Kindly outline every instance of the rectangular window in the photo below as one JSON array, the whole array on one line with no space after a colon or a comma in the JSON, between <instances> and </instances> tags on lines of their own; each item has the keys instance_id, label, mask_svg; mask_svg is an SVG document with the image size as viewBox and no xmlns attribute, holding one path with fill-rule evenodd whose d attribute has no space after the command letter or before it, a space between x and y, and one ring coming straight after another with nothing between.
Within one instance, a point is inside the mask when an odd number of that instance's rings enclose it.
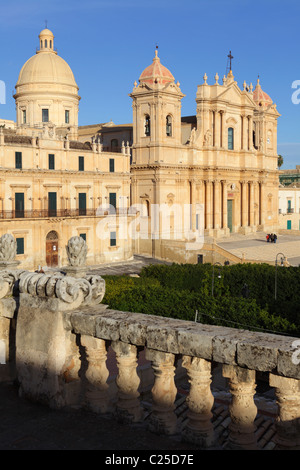
<instances>
[{"instance_id":1,"label":"rectangular window","mask_svg":"<svg viewBox=\"0 0 300 470\"><path fill-rule=\"evenodd\" d=\"M15 217L18 218L24 218L24 193L15 193Z\"/></svg>"},{"instance_id":2,"label":"rectangular window","mask_svg":"<svg viewBox=\"0 0 300 470\"><path fill-rule=\"evenodd\" d=\"M22 152L15 152L15 168L18 169L22 169Z\"/></svg>"},{"instance_id":3,"label":"rectangular window","mask_svg":"<svg viewBox=\"0 0 300 470\"><path fill-rule=\"evenodd\" d=\"M116 193L109 193L109 203L111 207L109 208L112 209L112 208L116 209Z\"/></svg>"},{"instance_id":4,"label":"rectangular window","mask_svg":"<svg viewBox=\"0 0 300 470\"><path fill-rule=\"evenodd\" d=\"M113 159L109 159L109 170L110 172L114 172L115 170L115 160Z\"/></svg>"},{"instance_id":5,"label":"rectangular window","mask_svg":"<svg viewBox=\"0 0 300 470\"><path fill-rule=\"evenodd\" d=\"M234 148L234 129L232 128L228 128L228 148L229 150L233 150Z\"/></svg>"},{"instance_id":6,"label":"rectangular window","mask_svg":"<svg viewBox=\"0 0 300 470\"><path fill-rule=\"evenodd\" d=\"M86 233L83 233L79 234L80 238L81 236L86 242Z\"/></svg>"},{"instance_id":7,"label":"rectangular window","mask_svg":"<svg viewBox=\"0 0 300 470\"><path fill-rule=\"evenodd\" d=\"M69 120L70 114L69 110L65 110L65 123L68 124L69 124Z\"/></svg>"},{"instance_id":8,"label":"rectangular window","mask_svg":"<svg viewBox=\"0 0 300 470\"><path fill-rule=\"evenodd\" d=\"M49 192L48 195L48 216L51 217L56 217L57 215L57 193L55 192Z\"/></svg>"},{"instance_id":9,"label":"rectangular window","mask_svg":"<svg viewBox=\"0 0 300 470\"><path fill-rule=\"evenodd\" d=\"M55 168L55 155L53 154L49 154L48 156L49 170L54 170Z\"/></svg>"},{"instance_id":10,"label":"rectangular window","mask_svg":"<svg viewBox=\"0 0 300 470\"><path fill-rule=\"evenodd\" d=\"M79 215L86 215L86 193L79 193L79 211Z\"/></svg>"},{"instance_id":11,"label":"rectangular window","mask_svg":"<svg viewBox=\"0 0 300 470\"><path fill-rule=\"evenodd\" d=\"M49 122L49 110L47 109L42 109L42 122Z\"/></svg>"},{"instance_id":12,"label":"rectangular window","mask_svg":"<svg viewBox=\"0 0 300 470\"><path fill-rule=\"evenodd\" d=\"M16 238L17 249L16 253L17 255L24 254L24 238Z\"/></svg>"},{"instance_id":13,"label":"rectangular window","mask_svg":"<svg viewBox=\"0 0 300 470\"><path fill-rule=\"evenodd\" d=\"M83 156L79 156L79 164L78 162L79 167L79 171L84 171L84 158Z\"/></svg>"},{"instance_id":14,"label":"rectangular window","mask_svg":"<svg viewBox=\"0 0 300 470\"><path fill-rule=\"evenodd\" d=\"M110 232L110 246L113 247L111 246L116 246L116 232L114 231L112 232Z\"/></svg>"},{"instance_id":15,"label":"rectangular window","mask_svg":"<svg viewBox=\"0 0 300 470\"><path fill-rule=\"evenodd\" d=\"M22 120L23 124L26 124L26 110L23 110L22 113Z\"/></svg>"}]
</instances>

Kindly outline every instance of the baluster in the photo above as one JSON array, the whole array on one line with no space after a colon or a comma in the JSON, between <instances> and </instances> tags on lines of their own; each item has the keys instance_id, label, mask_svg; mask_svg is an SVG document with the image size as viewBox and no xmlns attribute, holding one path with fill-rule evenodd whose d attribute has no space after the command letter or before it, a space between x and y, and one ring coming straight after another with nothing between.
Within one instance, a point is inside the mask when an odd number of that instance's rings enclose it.
<instances>
[{"instance_id":1,"label":"baluster","mask_svg":"<svg viewBox=\"0 0 300 470\"><path fill-rule=\"evenodd\" d=\"M214 434L213 425L211 421L212 415L211 411L214 401L210 386L211 384L211 363L203 359L195 357L184 356L182 364L187 370L188 378L189 376L190 390L186 402L188 406L189 410L187 414L188 422L183 432L183 438L189 442L192 442L203 447L208 447L212 445L214 441Z\"/></svg>"},{"instance_id":2,"label":"baluster","mask_svg":"<svg viewBox=\"0 0 300 470\"><path fill-rule=\"evenodd\" d=\"M152 397L153 403L152 412L150 416L149 425L150 430L154 432L170 435L176 433L177 418L174 411L175 407L175 400L177 392L174 380L175 370L174 362L175 356L170 353L166 353L154 350L146 349L146 359L151 361L154 372L155 379L153 388L152 389Z\"/></svg>"},{"instance_id":3,"label":"baluster","mask_svg":"<svg viewBox=\"0 0 300 470\"><path fill-rule=\"evenodd\" d=\"M276 425L277 431L276 442L280 448L285 449L300 450L300 380L270 374L269 379L270 386L275 387L278 409L278 415Z\"/></svg>"},{"instance_id":4,"label":"baluster","mask_svg":"<svg viewBox=\"0 0 300 470\"><path fill-rule=\"evenodd\" d=\"M233 449L242 450L252 450L257 449L257 442L255 434L256 426L253 424L257 414L257 408L254 402L254 397L256 385L255 380L255 371L241 368L237 366L223 365L223 376L229 378L229 384L232 397L232 401L229 408L230 412L231 420L229 427L230 432L229 439L229 447Z\"/></svg>"},{"instance_id":5,"label":"baluster","mask_svg":"<svg viewBox=\"0 0 300 470\"><path fill-rule=\"evenodd\" d=\"M110 408L108 390L109 387L107 383L109 372L106 366L107 354L105 341L91 336L81 335L81 344L86 348L86 352L88 363L88 367L86 373L86 377L88 381L86 396L87 403L90 409L96 412L103 413L108 412Z\"/></svg>"},{"instance_id":6,"label":"baluster","mask_svg":"<svg viewBox=\"0 0 300 470\"><path fill-rule=\"evenodd\" d=\"M118 341L113 341L111 345L112 348L116 354L116 358L118 367L118 374L116 380L116 384L118 388L118 397L116 414L119 419L124 422L139 422L142 418L142 412L139 399L140 395L138 391L140 379L137 373L137 347L129 344Z\"/></svg>"}]
</instances>

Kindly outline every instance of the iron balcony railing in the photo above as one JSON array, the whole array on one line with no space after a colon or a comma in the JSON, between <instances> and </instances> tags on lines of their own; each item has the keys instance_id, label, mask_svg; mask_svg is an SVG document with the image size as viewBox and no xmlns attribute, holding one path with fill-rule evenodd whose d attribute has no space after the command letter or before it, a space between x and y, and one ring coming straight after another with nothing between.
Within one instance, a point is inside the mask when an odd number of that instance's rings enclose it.
<instances>
[{"instance_id":1,"label":"iron balcony railing","mask_svg":"<svg viewBox=\"0 0 300 470\"><path fill-rule=\"evenodd\" d=\"M107 209L103 208L91 209L87 209L82 208L78 209L64 209L30 210L0 210L0 219L11 219L20 218L24 219L35 218L63 217L77 217L81 216L94 217L99 217L109 215L127 215L128 211L127 208Z\"/></svg>"}]
</instances>

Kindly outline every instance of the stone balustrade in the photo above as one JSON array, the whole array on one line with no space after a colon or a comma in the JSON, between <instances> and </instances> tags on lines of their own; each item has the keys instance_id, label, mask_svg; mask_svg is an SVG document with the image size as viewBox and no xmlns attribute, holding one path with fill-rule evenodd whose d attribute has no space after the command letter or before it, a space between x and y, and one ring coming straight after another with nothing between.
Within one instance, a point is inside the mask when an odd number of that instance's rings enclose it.
<instances>
[{"instance_id":1,"label":"stone balustrade","mask_svg":"<svg viewBox=\"0 0 300 470\"><path fill-rule=\"evenodd\" d=\"M231 396L229 409L230 417L229 432L226 449L258 449L256 421L258 411L255 400L258 373L267 375L276 395L277 404L276 431L276 449L300 449L300 370L298 356L300 341L291 337L240 330L148 315L111 310L101 303L105 292L105 282L100 276L87 276L84 267L86 248L79 254L77 248L83 242L74 237L67 248L70 263L65 272L31 273L19 270L3 270L0 277L0 340L7 343L12 340L12 320L16 323L13 360L7 355L7 362L15 360L16 377L20 385L20 394L55 408L87 406L96 413L112 413L115 418L124 422L138 423L144 420L146 413L150 413L147 421L150 431L171 435L180 433L183 439L201 448L218 448L218 434L212 422L212 411L215 399L211 386L214 367L218 364ZM151 409L146 410L141 399L141 380L139 360L142 353L152 374L150 387ZM184 402L187 409L185 424L180 427L175 409L178 390L176 375L180 364L181 378L189 384ZM116 374L111 371L108 360L114 354Z\"/></svg>"},{"instance_id":2,"label":"stone balustrade","mask_svg":"<svg viewBox=\"0 0 300 470\"><path fill-rule=\"evenodd\" d=\"M142 410L138 402L139 390L139 380L137 374L137 350L145 347L146 357L150 362L154 373L154 383L152 389L152 410L148 426L155 432L173 434L177 432L174 407L177 391L174 380L176 363L181 358L190 386L186 402L188 409L188 420L183 433L183 438L202 447L210 447L215 444L216 438L211 421L214 398L211 391L212 363L222 364L223 376L227 378L232 399L230 407L231 422L230 426L229 447L236 449L257 449L254 420L258 414L254 399L256 388L256 373L268 372L270 386L275 388L278 408L277 441L280 448L298 448L300 444L300 367L293 358L295 350L295 338L233 329L134 313L123 312L106 309L99 313L90 307L65 314L65 327L83 339L88 357L93 357L101 350L98 360L89 362L89 375L98 378L97 386L99 391L89 401L92 408L108 410L108 397L104 394L108 372L106 368L106 351L109 343L116 353L119 373L117 378L118 398L115 408L133 422L141 420Z\"/></svg>"}]
</instances>

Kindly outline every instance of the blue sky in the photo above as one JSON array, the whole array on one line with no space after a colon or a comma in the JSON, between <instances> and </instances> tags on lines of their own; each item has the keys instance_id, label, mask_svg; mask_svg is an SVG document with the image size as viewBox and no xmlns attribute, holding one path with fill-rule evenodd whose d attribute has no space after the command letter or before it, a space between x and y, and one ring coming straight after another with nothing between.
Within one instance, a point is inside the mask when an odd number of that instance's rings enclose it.
<instances>
[{"instance_id":1,"label":"blue sky","mask_svg":"<svg viewBox=\"0 0 300 470\"><path fill-rule=\"evenodd\" d=\"M182 100L182 115L191 115L197 113L195 100L197 85L203 83L204 72L208 74L208 83L213 83L216 71L221 78L226 71L228 51L233 51L233 75L241 88L244 80L255 85L259 74L262 87L273 99L281 116L278 121L278 152L284 156L284 168L293 168L300 163L300 104L292 103L293 82L300 79L300 60L299 56L300 32L300 2L296 0L251 0L153 0L149 1L133 0L46 0L13 0L0 3L0 40L1 56L0 79L6 83L6 104L0 104L0 118L15 119L15 105L12 97L20 69L27 59L34 54L38 43L38 34L45 26L45 19L55 36L55 45L59 55L67 61L73 70L81 98L78 124L83 125L105 122L112 120L116 123L132 123L132 109L129 94L144 68L152 62L157 44L161 61L171 71L186 97Z\"/></svg>"}]
</instances>

